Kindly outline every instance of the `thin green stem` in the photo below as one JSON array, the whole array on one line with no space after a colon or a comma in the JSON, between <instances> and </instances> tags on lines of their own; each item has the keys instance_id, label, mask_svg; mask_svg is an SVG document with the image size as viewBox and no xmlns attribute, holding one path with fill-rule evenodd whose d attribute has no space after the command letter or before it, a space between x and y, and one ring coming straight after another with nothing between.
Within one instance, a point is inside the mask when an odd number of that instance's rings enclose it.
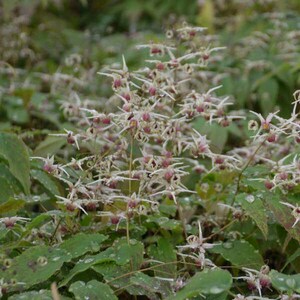
<instances>
[{"instance_id":1,"label":"thin green stem","mask_svg":"<svg viewBox=\"0 0 300 300\"><path fill-rule=\"evenodd\" d=\"M178 215L180 220L182 224L183 229L183 233L186 240L187 238L187 234L186 230L185 221L183 216L182 209L178 201L177 200L177 205Z\"/></svg>"},{"instance_id":2,"label":"thin green stem","mask_svg":"<svg viewBox=\"0 0 300 300\"><path fill-rule=\"evenodd\" d=\"M216 235L217 235L223 231L228 227L232 225L232 224L236 222L236 219L233 219L233 220L225 225L216 232L213 233L209 236L204 239L209 239L215 236Z\"/></svg>"},{"instance_id":3,"label":"thin green stem","mask_svg":"<svg viewBox=\"0 0 300 300\"><path fill-rule=\"evenodd\" d=\"M260 149L264 144L267 138L265 138L259 145L254 152L250 157L245 165L240 172L238 176L237 184L235 193L231 203L231 205L232 207L234 203L237 195L239 192L241 179L244 172L248 167L253 160Z\"/></svg>"}]
</instances>

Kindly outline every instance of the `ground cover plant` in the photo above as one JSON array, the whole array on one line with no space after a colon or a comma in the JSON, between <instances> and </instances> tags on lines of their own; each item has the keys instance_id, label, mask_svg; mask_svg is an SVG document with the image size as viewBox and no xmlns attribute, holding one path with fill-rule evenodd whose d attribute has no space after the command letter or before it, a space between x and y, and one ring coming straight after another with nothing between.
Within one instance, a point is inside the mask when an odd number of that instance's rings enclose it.
<instances>
[{"instance_id":1,"label":"ground cover plant","mask_svg":"<svg viewBox=\"0 0 300 300\"><path fill-rule=\"evenodd\" d=\"M300 140L299 103L299 51L298 16L295 12L291 21L286 13L276 14L271 0L269 11L260 11L257 2L245 8L257 10L262 15L246 16L243 4L238 12L254 24L260 18L265 27L259 31L255 28L245 34L244 24L236 41L225 43L229 33L210 34L211 27L194 26L177 18L166 25L165 34L147 33L125 38L117 34L99 38L92 30L83 33L60 19L45 19L43 24L36 20L38 11L50 13L54 8L41 9L38 2L30 7L17 6L21 13L13 12L14 6L4 7L1 31L0 93L1 97L0 150L0 297L4 299L246 299L279 299L290 300L300 298L300 218L299 195L300 168L299 147ZM215 8L217 14L226 15L220 0ZM65 30L50 31L56 22ZM279 43L282 36L287 36L289 43ZM50 46L55 46L57 51L51 51Z\"/></svg>"}]
</instances>

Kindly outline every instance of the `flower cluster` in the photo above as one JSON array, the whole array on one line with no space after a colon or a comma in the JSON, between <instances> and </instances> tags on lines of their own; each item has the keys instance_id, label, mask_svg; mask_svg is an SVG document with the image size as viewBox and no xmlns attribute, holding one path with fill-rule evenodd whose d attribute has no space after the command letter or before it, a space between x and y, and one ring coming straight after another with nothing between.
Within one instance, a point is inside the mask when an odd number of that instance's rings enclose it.
<instances>
[{"instance_id":1,"label":"flower cluster","mask_svg":"<svg viewBox=\"0 0 300 300\"><path fill-rule=\"evenodd\" d=\"M178 246L179 250L178 254L184 258L188 258L192 260L196 265L196 266L201 268L202 269L208 267L215 267L214 263L209 259L206 256L206 250L209 249L213 248L216 244L206 243L206 239L204 238L203 237L200 221L198 221L198 236L192 235L187 237L187 245L182 246ZM189 254L181 253L186 250L189 250L193 253Z\"/></svg>"},{"instance_id":2,"label":"flower cluster","mask_svg":"<svg viewBox=\"0 0 300 300\"><path fill-rule=\"evenodd\" d=\"M129 70L124 55L121 68L107 67L98 73L112 80L112 89L114 93L108 101L117 106L100 110L87 100L81 100L77 94L73 94L69 100L62 103L63 112L80 128L75 132L70 130L55 135L63 137L79 151L87 151L91 154L80 159L72 158L70 163L63 165L54 163L53 157L44 159L44 169L64 182L68 188L66 197L58 196L58 203L63 203L68 211L80 210L84 213L96 210L99 216L109 216L112 224L117 224L124 219L130 220L137 214L152 213L166 197L177 203L178 196L183 193L194 193L183 184L183 178L188 174L187 169L192 165L199 171L208 172L212 170L230 170L238 168L239 160L233 157L214 153L210 148L208 138L193 128L195 119L204 119L208 124L216 123L223 127L228 126L232 121L244 118L243 116L231 114L228 109L232 102L228 97L220 97L215 94L222 88L218 86L204 92L202 87L196 79L197 71L205 67L221 47L212 48L203 46L198 35L203 35L204 28L185 26L167 32L169 44L157 44L151 43L138 46L139 50L149 49L151 60L146 60L147 67L133 71ZM185 47L176 47L177 43L182 43ZM105 211L108 204L113 210ZM199 164L200 157L203 161L203 165Z\"/></svg>"}]
</instances>

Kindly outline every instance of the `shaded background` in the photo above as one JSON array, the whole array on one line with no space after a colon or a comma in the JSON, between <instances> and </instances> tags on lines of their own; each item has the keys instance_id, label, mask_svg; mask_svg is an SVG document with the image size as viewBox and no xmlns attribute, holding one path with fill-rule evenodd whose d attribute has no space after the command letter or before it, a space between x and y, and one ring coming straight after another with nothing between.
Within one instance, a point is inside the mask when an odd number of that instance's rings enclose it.
<instances>
[{"instance_id":1,"label":"shaded background","mask_svg":"<svg viewBox=\"0 0 300 300\"><path fill-rule=\"evenodd\" d=\"M280 1L268 0L252 1L230 0L149 1L127 0L118 1L58 0L1 0L0 5L0 115L1 119L0 128L9 128L15 130L34 127L57 128L62 119L59 109L59 100L69 97L70 91L68 82L53 91L48 82L57 72L70 76L68 80L73 81L72 90L84 97L95 99L110 95L110 86L104 83L96 73L104 66L119 62L123 53L130 68L142 68L145 53L136 51L134 45L151 41L160 42L166 40L164 32L176 23L185 21L193 25L207 27L207 33L212 35L216 44L225 47L222 60L209 66L209 70L220 75L220 83L224 87L219 91L223 95L230 95L235 101L235 109L252 109L266 114L280 107L283 115L289 115L293 92L300 87L300 24L300 4L298 0ZM42 113L43 122L38 121L32 116L33 108ZM77 57L79 61L72 62Z\"/></svg>"}]
</instances>

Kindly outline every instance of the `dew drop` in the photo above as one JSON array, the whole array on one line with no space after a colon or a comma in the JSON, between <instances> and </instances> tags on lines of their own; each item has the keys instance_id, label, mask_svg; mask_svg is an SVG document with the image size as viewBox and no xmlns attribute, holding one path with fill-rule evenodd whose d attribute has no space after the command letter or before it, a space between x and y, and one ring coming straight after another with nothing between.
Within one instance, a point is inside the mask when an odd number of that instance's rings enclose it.
<instances>
[{"instance_id":1,"label":"dew drop","mask_svg":"<svg viewBox=\"0 0 300 300\"><path fill-rule=\"evenodd\" d=\"M295 279L293 278L288 278L286 281L287 286L291 288L294 288L296 283Z\"/></svg>"},{"instance_id":2,"label":"dew drop","mask_svg":"<svg viewBox=\"0 0 300 300\"><path fill-rule=\"evenodd\" d=\"M247 202L252 203L255 201L255 197L252 195L247 195L249 196L245 196L247 197L245 198Z\"/></svg>"},{"instance_id":3,"label":"dew drop","mask_svg":"<svg viewBox=\"0 0 300 300\"><path fill-rule=\"evenodd\" d=\"M233 243L231 242L225 242L224 244L223 242L223 246L225 249L229 249L233 248Z\"/></svg>"},{"instance_id":4,"label":"dew drop","mask_svg":"<svg viewBox=\"0 0 300 300\"><path fill-rule=\"evenodd\" d=\"M284 278L280 278L282 277L278 278L279 281L284 281Z\"/></svg>"},{"instance_id":5,"label":"dew drop","mask_svg":"<svg viewBox=\"0 0 300 300\"><path fill-rule=\"evenodd\" d=\"M216 286L215 287L211 287L209 291L210 291L211 294L218 294L222 292L224 290Z\"/></svg>"},{"instance_id":6,"label":"dew drop","mask_svg":"<svg viewBox=\"0 0 300 300\"><path fill-rule=\"evenodd\" d=\"M61 258L59 257L55 257L51 260L53 261L57 261Z\"/></svg>"},{"instance_id":7,"label":"dew drop","mask_svg":"<svg viewBox=\"0 0 300 300\"><path fill-rule=\"evenodd\" d=\"M32 200L36 202L39 201L40 201L40 196L34 196L33 195Z\"/></svg>"}]
</instances>

